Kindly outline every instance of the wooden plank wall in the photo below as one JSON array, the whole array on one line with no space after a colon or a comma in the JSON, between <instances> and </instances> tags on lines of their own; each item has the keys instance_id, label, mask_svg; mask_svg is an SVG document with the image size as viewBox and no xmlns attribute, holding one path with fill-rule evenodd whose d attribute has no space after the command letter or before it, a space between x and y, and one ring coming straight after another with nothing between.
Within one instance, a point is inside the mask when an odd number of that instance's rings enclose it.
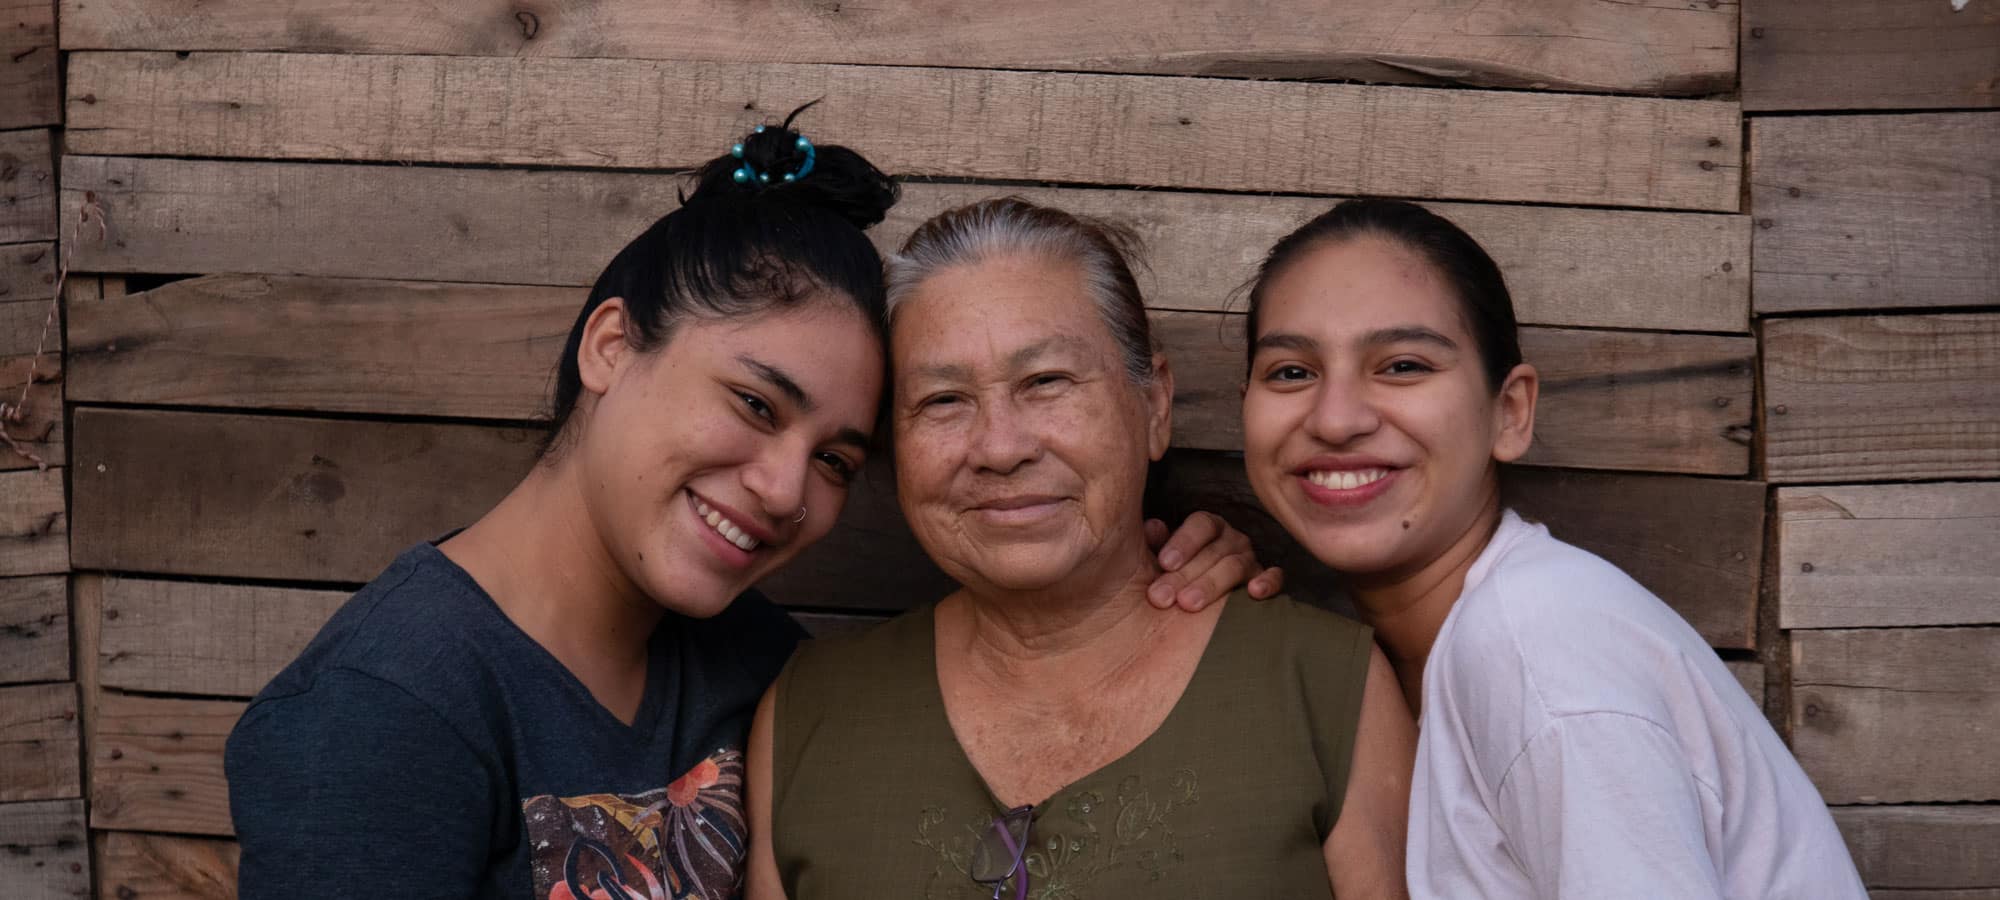
<instances>
[{"instance_id":1,"label":"wooden plank wall","mask_svg":"<svg viewBox=\"0 0 2000 900\"><path fill-rule=\"evenodd\" d=\"M804 128L916 179L876 240L889 247L935 211L1005 192L1127 222L1151 248L1144 286L1183 384L1160 512L1215 509L1248 530L1301 594L1327 592L1330 580L1257 507L1240 474L1235 290L1269 242L1345 195L1399 196L1427 202L1479 236L1506 271L1547 392L1531 464L1510 474L1510 502L1629 570L1689 619L1790 733L1879 897L1992 897L2000 779L1986 746L2000 718L2000 362L2000 20L1986 0L1691 0L1676 3L1222 0L1120 13L1115 3L760 5L723 15L690 0L563 5L467 0L437 8L374 0L338 6L270 0L11 0L0 44L0 396L27 390L19 451L0 456L0 844L0 896L232 897L236 859L219 750L243 703L397 550L479 515L530 463L548 373L585 287L621 243L672 206L680 174L750 127L820 97ZM947 589L900 522L885 462L862 477L837 532L766 587L816 630L851 628ZM57 356L29 363L64 259L73 261Z\"/></svg>"}]
</instances>

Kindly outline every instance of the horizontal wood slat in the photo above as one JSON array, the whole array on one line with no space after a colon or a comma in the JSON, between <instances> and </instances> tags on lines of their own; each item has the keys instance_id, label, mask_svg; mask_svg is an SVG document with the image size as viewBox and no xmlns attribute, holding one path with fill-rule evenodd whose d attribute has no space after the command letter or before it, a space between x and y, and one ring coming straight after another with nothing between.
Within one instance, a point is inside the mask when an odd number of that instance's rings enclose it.
<instances>
[{"instance_id":1,"label":"horizontal wood slat","mask_svg":"<svg viewBox=\"0 0 2000 900\"><path fill-rule=\"evenodd\" d=\"M1758 0L1742 5L1741 97L1745 110L1894 109L1985 107L2000 105L2000 17L1974 7L1967 10L1929 0Z\"/></svg>"},{"instance_id":2,"label":"horizontal wood slat","mask_svg":"<svg viewBox=\"0 0 2000 900\"><path fill-rule=\"evenodd\" d=\"M0 804L0 883L10 900L56 900L62 898L85 900L92 897L90 847L86 827L84 803L80 798L32 802Z\"/></svg>"},{"instance_id":3,"label":"horizontal wood slat","mask_svg":"<svg viewBox=\"0 0 2000 900\"><path fill-rule=\"evenodd\" d=\"M1751 206L1759 227L1754 230L1754 303L1759 314L1820 310L2000 305L2000 188L2000 112L1901 115L1758 118L1750 123Z\"/></svg>"},{"instance_id":4,"label":"horizontal wood slat","mask_svg":"<svg viewBox=\"0 0 2000 900\"><path fill-rule=\"evenodd\" d=\"M64 174L66 222L74 218L86 192L93 193L118 226L108 242L88 232L74 246L83 270L130 272L225 272L588 286L617 249L675 206L681 176L614 172L514 171L197 160L67 157ZM1746 216L1431 202L1480 241L1505 272L1523 324L1730 332L1748 331L1750 221ZM892 250L922 221L952 206L1008 194L1129 225L1145 240L1147 267L1138 274L1150 307L1209 311L1242 308L1234 294L1275 240L1333 205L1334 199L1095 189L1061 189L916 183L873 234L881 249Z\"/></svg>"},{"instance_id":5,"label":"horizontal wood slat","mask_svg":"<svg viewBox=\"0 0 2000 900\"><path fill-rule=\"evenodd\" d=\"M1829 804L1987 801L2000 799L2000 764L1983 735L2000 716L2000 687L1991 676L2000 666L2000 628L1923 628L1919 629L1804 630L1791 632L1793 686L1790 713L1794 752Z\"/></svg>"},{"instance_id":6,"label":"horizontal wood slat","mask_svg":"<svg viewBox=\"0 0 2000 900\"><path fill-rule=\"evenodd\" d=\"M58 78L59 65L54 0L0 0L0 130L61 124L61 100Z\"/></svg>"},{"instance_id":7,"label":"horizontal wood slat","mask_svg":"<svg viewBox=\"0 0 2000 900\"><path fill-rule=\"evenodd\" d=\"M334 611L349 598L347 591L265 587L106 577L102 583L103 620L98 661L103 687L156 692L244 697L252 696L301 652Z\"/></svg>"},{"instance_id":8,"label":"horizontal wood slat","mask_svg":"<svg viewBox=\"0 0 2000 900\"><path fill-rule=\"evenodd\" d=\"M0 687L0 803L81 797L77 688L73 682Z\"/></svg>"},{"instance_id":9,"label":"horizontal wood slat","mask_svg":"<svg viewBox=\"0 0 2000 900\"><path fill-rule=\"evenodd\" d=\"M70 624L67 578L61 574L0 579L0 684L62 681L71 679Z\"/></svg>"},{"instance_id":10,"label":"horizontal wood slat","mask_svg":"<svg viewBox=\"0 0 2000 900\"><path fill-rule=\"evenodd\" d=\"M49 241L55 238L57 229L56 212L58 193L50 130L33 129L0 133L0 244Z\"/></svg>"},{"instance_id":11,"label":"horizontal wood slat","mask_svg":"<svg viewBox=\"0 0 2000 900\"><path fill-rule=\"evenodd\" d=\"M1929 484L1784 488L1777 491L1780 626L1786 628L1820 628L2000 624L2000 483Z\"/></svg>"},{"instance_id":12,"label":"horizontal wood slat","mask_svg":"<svg viewBox=\"0 0 2000 900\"><path fill-rule=\"evenodd\" d=\"M142 900L236 900L236 886L240 847L231 840L122 832L98 834L98 897Z\"/></svg>"},{"instance_id":13,"label":"horizontal wood slat","mask_svg":"<svg viewBox=\"0 0 2000 900\"><path fill-rule=\"evenodd\" d=\"M1917 892L1923 897L1976 897L2000 890L2000 856L1993 849L2000 846L2000 806L1839 807L1831 810L1865 883L1880 897L1883 889Z\"/></svg>"},{"instance_id":14,"label":"horizontal wood slat","mask_svg":"<svg viewBox=\"0 0 2000 900\"><path fill-rule=\"evenodd\" d=\"M572 289L221 276L177 282L143 295L71 304L71 399L86 402L150 403L527 419L541 415L555 363L583 295ZM1538 440L1527 461L1538 464L1723 474L1747 472L1754 343L1749 337L1609 332L1530 328L1521 333L1525 355L1543 371ZM1240 449L1241 315L1161 311L1153 315L1155 335L1168 351L1178 377L1174 443L1201 449Z\"/></svg>"},{"instance_id":15,"label":"horizontal wood slat","mask_svg":"<svg viewBox=\"0 0 2000 900\"><path fill-rule=\"evenodd\" d=\"M1433 83L1651 93L1713 93L1734 85L1736 3L1603 4L1577 0L1531 0L1496 8L1420 0L1337 6L1299 0L1211 2L1193 6L1035 2L997 6L971 1L808 5L744 5L721 12L695 0L602 3L586 8L547 3L532 9L490 0L419 9L395 2L347 3L336 9L310 3L245 0L64 0L65 49L270 50L917 65Z\"/></svg>"},{"instance_id":16,"label":"horizontal wood slat","mask_svg":"<svg viewBox=\"0 0 2000 900\"><path fill-rule=\"evenodd\" d=\"M822 143L853 143L888 172L972 178L1737 211L1741 114L1734 102L1440 90L1420 88L981 70L706 62L259 53L81 53L69 56L66 143L76 153L628 168L688 168L714 157L749 128L823 97L801 125ZM576 110L590 110L587 127L579 126Z\"/></svg>"},{"instance_id":17,"label":"horizontal wood slat","mask_svg":"<svg viewBox=\"0 0 2000 900\"><path fill-rule=\"evenodd\" d=\"M157 831L189 834L232 835L223 754L227 736L246 704L240 702L141 697L106 691L98 699L95 730L88 745L91 761L90 817L92 829Z\"/></svg>"},{"instance_id":18,"label":"horizontal wood slat","mask_svg":"<svg viewBox=\"0 0 2000 900\"><path fill-rule=\"evenodd\" d=\"M6 404L10 421L1 422L12 442L0 442L0 471L46 465L62 465L66 459L63 428L63 376L62 327L53 299L41 302L6 302L0 297L0 404Z\"/></svg>"},{"instance_id":19,"label":"horizontal wood slat","mask_svg":"<svg viewBox=\"0 0 2000 900\"><path fill-rule=\"evenodd\" d=\"M65 506L62 468L44 471L28 470L0 473L0 576L32 575L65 572L69 567L69 520Z\"/></svg>"},{"instance_id":20,"label":"horizontal wood slat","mask_svg":"<svg viewBox=\"0 0 2000 900\"><path fill-rule=\"evenodd\" d=\"M1762 347L1766 470L1771 481L1843 481L2000 477L2000 314L1808 318L1765 322Z\"/></svg>"},{"instance_id":21,"label":"horizontal wood slat","mask_svg":"<svg viewBox=\"0 0 2000 900\"><path fill-rule=\"evenodd\" d=\"M36 301L47 302L53 299L57 272L57 256L54 242L41 241L0 246L0 303L27 302Z\"/></svg>"}]
</instances>

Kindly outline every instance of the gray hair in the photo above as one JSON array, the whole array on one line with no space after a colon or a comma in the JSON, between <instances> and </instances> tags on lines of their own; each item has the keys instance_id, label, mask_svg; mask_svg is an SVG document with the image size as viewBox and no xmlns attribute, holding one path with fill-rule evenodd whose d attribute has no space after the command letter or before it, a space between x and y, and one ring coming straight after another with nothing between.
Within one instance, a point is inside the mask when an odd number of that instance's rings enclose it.
<instances>
[{"instance_id":1,"label":"gray hair","mask_svg":"<svg viewBox=\"0 0 2000 900\"><path fill-rule=\"evenodd\" d=\"M1082 270L1087 292L1120 349L1124 371L1133 384L1143 386L1151 382L1155 349L1144 304L1129 260L1136 255L1137 237L1123 227L1010 197L978 202L943 212L921 225L887 261L887 309L891 330L898 310L926 280L944 269L1015 254L1076 263Z\"/></svg>"}]
</instances>

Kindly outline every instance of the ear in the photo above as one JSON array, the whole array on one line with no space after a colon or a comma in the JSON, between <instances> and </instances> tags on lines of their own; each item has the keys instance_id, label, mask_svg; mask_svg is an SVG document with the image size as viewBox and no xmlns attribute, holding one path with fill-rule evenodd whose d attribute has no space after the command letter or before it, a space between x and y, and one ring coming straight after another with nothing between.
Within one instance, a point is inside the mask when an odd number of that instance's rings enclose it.
<instances>
[{"instance_id":1,"label":"ear","mask_svg":"<svg viewBox=\"0 0 2000 900\"><path fill-rule=\"evenodd\" d=\"M581 384L587 394L600 396L607 392L620 371L628 362L632 354L627 321L622 298L614 297L605 300L594 310L586 321L578 353L578 364Z\"/></svg>"},{"instance_id":2,"label":"ear","mask_svg":"<svg viewBox=\"0 0 2000 900\"><path fill-rule=\"evenodd\" d=\"M1492 454L1495 460L1502 463L1513 463L1527 452L1532 443L1539 384L1538 372L1530 365L1524 363L1516 366L1510 371L1500 388L1494 409L1494 440Z\"/></svg>"},{"instance_id":3,"label":"ear","mask_svg":"<svg viewBox=\"0 0 2000 900\"><path fill-rule=\"evenodd\" d=\"M1159 461L1170 446L1172 427L1172 410L1174 395L1174 380L1170 365L1165 354L1155 353L1152 359L1152 380L1146 391L1149 409L1148 436L1149 459Z\"/></svg>"}]
</instances>

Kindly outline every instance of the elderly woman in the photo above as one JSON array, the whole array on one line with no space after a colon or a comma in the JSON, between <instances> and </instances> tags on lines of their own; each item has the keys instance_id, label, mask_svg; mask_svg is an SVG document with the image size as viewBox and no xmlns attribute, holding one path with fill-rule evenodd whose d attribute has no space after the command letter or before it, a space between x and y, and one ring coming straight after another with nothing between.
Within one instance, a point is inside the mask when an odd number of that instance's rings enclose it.
<instances>
[{"instance_id":1,"label":"elderly woman","mask_svg":"<svg viewBox=\"0 0 2000 900\"><path fill-rule=\"evenodd\" d=\"M1141 502L1148 464L1169 447L1173 378L1165 358L1154 351L1141 298L1113 229L1017 200L994 200L947 212L919 228L891 264L892 423L900 503L920 543L963 589L865 634L802 648L759 707L750 747L751 898L932 897L1402 897L1402 848L1414 731L1391 670L1364 626L1283 598L1256 604L1239 595L1194 614L1155 609L1143 595L1158 571L1142 536Z\"/></svg>"}]
</instances>

